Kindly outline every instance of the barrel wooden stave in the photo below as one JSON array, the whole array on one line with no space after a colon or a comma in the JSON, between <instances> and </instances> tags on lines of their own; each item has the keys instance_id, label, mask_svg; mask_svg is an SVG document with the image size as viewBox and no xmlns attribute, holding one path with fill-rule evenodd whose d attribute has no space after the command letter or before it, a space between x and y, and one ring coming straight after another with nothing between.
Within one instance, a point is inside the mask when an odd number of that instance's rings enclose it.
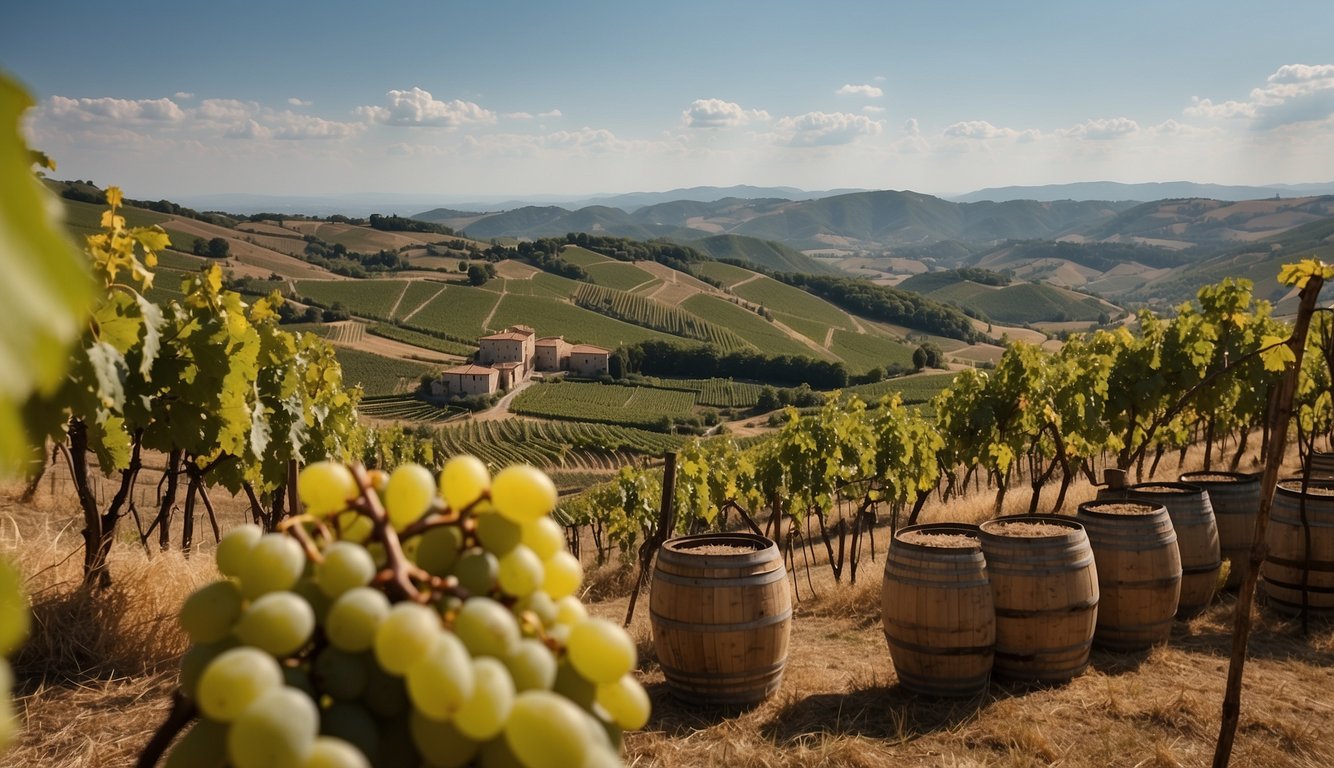
<instances>
[{"instance_id":1,"label":"barrel wooden stave","mask_svg":"<svg viewBox=\"0 0 1334 768\"><path fill-rule=\"evenodd\" d=\"M1180 482L1200 487L1207 491L1215 517L1218 532L1221 558L1229 560L1230 568L1225 586L1232 589L1238 587L1247 570L1254 537L1255 523L1260 504L1260 478L1254 475L1224 472L1198 472L1184 474L1179 477ZM1232 479L1222 481L1202 479L1212 476L1225 476Z\"/></svg>"},{"instance_id":2,"label":"barrel wooden stave","mask_svg":"<svg viewBox=\"0 0 1334 768\"><path fill-rule=\"evenodd\" d=\"M686 702L719 705L748 705L765 699L779 688L787 654L792 615L790 589L781 556L774 542L748 534L708 534L671 539L659 552L650 595L650 617L656 651L670 692ZM736 555L704 555L690 552L692 546L713 542L757 546L753 552Z\"/></svg>"},{"instance_id":3,"label":"barrel wooden stave","mask_svg":"<svg viewBox=\"0 0 1334 768\"><path fill-rule=\"evenodd\" d=\"M1261 567L1260 587L1269 606L1281 613L1295 614L1302 611L1303 605L1314 614L1325 616L1334 615L1334 495L1323 495L1334 492L1334 478L1310 479L1309 486L1323 493L1305 494L1305 511L1309 536L1310 558L1307 557L1308 535L1302 524L1301 479L1282 481L1275 492L1266 536L1267 552Z\"/></svg>"},{"instance_id":4,"label":"barrel wooden stave","mask_svg":"<svg viewBox=\"0 0 1334 768\"><path fill-rule=\"evenodd\" d=\"M1208 493L1203 489L1186 483L1154 482L1134 485L1127 489L1125 499L1165 505L1175 530L1183 574L1177 614L1179 618L1189 617L1202 611L1211 603L1217 591L1219 573L1221 569L1221 548L1216 520ZM1167 491L1149 491L1145 487L1165 487Z\"/></svg>"},{"instance_id":5,"label":"barrel wooden stave","mask_svg":"<svg viewBox=\"0 0 1334 768\"><path fill-rule=\"evenodd\" d=\"M1099 582L1100 596L1094 642L1097 646L1120 650L1140 650L1169 639L1180 594L1182 571L1175 530L1165 507L1154 505L1155 513L1139 515L1113 514L1099 511L1099 507L1109 502L1092 502L1080 505L1076 519L1084 525L1095 557Z\"/></svg>"},{"instance_id":6,"label":"barrel wooden stave","mask_svg":"<svg viewBox=\"0 0 1334 768\"><path fill-rule=\"evenodd\" d=\"M972 696L988 688L994 658L995 628L994 602L980 545L973 548L934 547L902 541L899 537L912 532L956 533L976 537L978 527L947 523L913 526L898 531L887 556L882 585L882 626L898 678L904 687L919 694L946 697Z\"/></svg>"},{"instance_id":7,"label":"barrel wooden stave","mask_svg":"<svg viewBox=\"0 0 1334 768\"><path fill-rule=\"evenodd\" d=\"M1012 679L1051 683L1064 682L1082 673L1087 666L1097 620L1099 591L1094 555L1082 526L1068 517L1044 516L1003 517L982 524L980 535L996 608L996 646L994 673ZM1004 536L990 532L998 524L1012 521L1052 523L1070 529L1065 534L1039 537Z\"/></svg>"}]
</instances>

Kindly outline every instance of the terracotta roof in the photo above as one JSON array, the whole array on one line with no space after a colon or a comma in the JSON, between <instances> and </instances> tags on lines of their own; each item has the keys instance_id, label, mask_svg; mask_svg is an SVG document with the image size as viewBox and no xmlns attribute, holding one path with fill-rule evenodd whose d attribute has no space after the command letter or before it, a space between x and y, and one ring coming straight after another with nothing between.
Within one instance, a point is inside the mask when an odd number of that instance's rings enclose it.
<instances>
[{"instance_id":1,"label":"terracotta roof","mask_svg":"<svg viewBox=\"0 0 1334 768\"><path fill-rule=\"evenodd\" d=\"M575 354L609 354L609 350L599 347L591 345L580 344L572 346L571 352Z\"/></svg>"},{"instance_id":2,"label":"terracotta roof","mask_svg":"<svg viewBox=\"0 0 1334 768\"><path fill-rule=\"evenodd\" d=\"M527 339L530 334L526 334L514 332L504 332L480 337L479 341L482 340L506 340L523 341Z\"/></svg>"},{"instance_id":3,"label":"terracotta roof","mask_svg":"<svg viewBox=\"0 0 1334 768\"><path fill-rule=\"evenodd\" d=\"M442 374L469 375L486 375L495 374L496 370L490 367L475 365L465 365L447 369Z\"/></svg>"}]
</instances>

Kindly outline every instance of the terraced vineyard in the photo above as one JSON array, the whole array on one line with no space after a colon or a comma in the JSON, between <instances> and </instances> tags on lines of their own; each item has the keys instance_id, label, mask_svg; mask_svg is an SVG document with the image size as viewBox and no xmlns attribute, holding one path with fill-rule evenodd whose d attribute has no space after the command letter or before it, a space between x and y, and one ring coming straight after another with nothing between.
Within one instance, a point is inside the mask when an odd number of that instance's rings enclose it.
<instances>
[{"instance_id":1,"label":"terraced vineyard","mask_svg":"<svg viewBox=\"0 0 1334 768\"><path fill-rule=\"evenodd\" d=\"M928 402L938 393L949 386L955 378L956 373L940 373L890 379L879 382L849 387L843 390L844 395L856 393L862 400L872 404L890 392L899 392L905 404L911 404Z\"/></svg>"},{"instance_id":2,"label":"terraced vineyard","mask_svg":"<svg viewBox=\"0 0 1334 768\"><path fill-rule=\"evenodd\" d=\"M500 299L496 293L464 287L450 286L410 317L403 320L407 326L430 332L441 333L454 338L474 339L484 334L482 324Z\"/></svg>"},{"instance_id":3,"label":"terraced vineyard","mask_svg":"<svg viewBox=\"0 0 1334 768\"><path fill-rule=\"evenodd\" d=\"M470 421L437 429L437 441L445 455L467 453L479 456L494 469L516 463L528 463L547 469L558 469L577 472L614 470L640 456L655 455L679 448L687 438L627 427L599 424L543 421L527 419L508 419L499 421Z\"/></svg>"},{"instance_id":4,"label":"terraced vineyard","mask_svg":"<svg viewBox=\"0 0 1334 768\"><path fill-rule=\"evenodd\" d=\"M367 333L430 350L452 355L469 356L477 351L477 347L449 340L403 327L389 324L375 324L366 328Z\"/></svg>"},{"instance_id":5,"label":"terraced vineyard","mask_svg":"<svg viewBox=\"0 0 1334 768\"><path fill-rule=\"evenodd\" d=\"M713 378L709 379L682 379L660 378L656 380L662 387L692 390L697 393L696 403L702 406L722 408L745 408L754 407L757 403L765 385L748 382L737 382L730 379Z\"/></svg>"},{"instance_id":6,"label":"terraced vineyard","mask_svg":"<svg viewBox=\"0 0 1334 768\"><path fill-rule=\"evenodd\" d=\"M374 319L389 320L391 310L405 289L405 280L367 280L330 281L302 280L296 283L298 294L312 299L327 308L336 303L340 304L354 315Z\"/></svg>"},{"instance_id":7,"label":"terraced vineyard","mask_svg":"<svg viewBox=\"0 0 1334 768\"><path fill-rule=\"evenodd\" d=\"M755 348L739 336L725 328L703 320L689 312L657 302L640 295L598 285L581 284L574 296L575 304L580 307L640 326L712 344L726 351Z\"/></svg>"},{"instance_id":8,"label":"terraced vineyard","mask_svg":"<svg viewBox=\"0 0 1334 768\"><path fill-rule=\"evenodd\" d=\"M591 264L584 267L594 281L600 285L622 290L630 290L653 280L653 276L632 264L618 261Z\"/></svg>"},{"instance_id":9,"label":"terraced vineyard","mask_svg":"<svg viewBox=\"0 0 1334 768\"><path fill-rule=\"evenodd\" d=\"M817 324L826 329L830 327L848 329L852 327L847 314L828 302L801 289L780 282L771 278L763 276L735 287L733 291L736 295L752 303L764 306L771 311L798 318ZM816 341L824 341L821 335Z\"/></svg>"},{"instance_id":10,"label":"terraced vineyard","mask_svg":"<svg viewBox=\"0 0 1334 768\"><path fill-rule=\"evenodd\" d=\"M830 348L832 352L843 359L850 373L858 374L874 368L883 368L892 362L905 367L911 367L912 361L913 347L892 340L885 337L842 330L835 330Z\"/></svg>"},{"instance_id":11,"label":"terraced vineyard","mask_svg":"<svg viewBox=\"0 0 1334 768\"><path fill-rule=\"evenodd\" d=\"M659 426L663 421L690 416L697 399L694 392L642 387L589 383L559 382L532 386L520 393L510 407L514 412L533 416L645 427Z\"/></svg>"},{"instance_id":12,"label":"terraced vineyard","mask_svg":"<svg viewBox=\"0 0 1334 768\"><path fill-rule=\"evenodd\" d=\"M613 349L623 344L629 344L648 339L672 340L676 337L611 318L605 317L567 302L553 298L508 294L503 297L490 323L492 328L502 328L515 324L526 324L534 326L540 336L562 335L571 343L587 343Z\"/></svg>"},{"instance_id":13,"label":"terraced vineyard","mask_svg":"<svg viewBox=\"0 0 1334 768\"><path fill-rule=\"evenodd\" d=\"M706 261L694 266L695 270L704 275L720 282L726 287L730 287L744 280L754 278L756 273L736 266L720 262Z\"/></svg>"},{"instance_id":14,"label":"terraced vineyard","mask_svg":"<svg viewBox=\"0 0 1334 768\"><path fill-rule=\"evenodd\" d=\"M347 386L361 385L365 396L389 395L406 392L416 388L422 375L435 372L437 367L387 357L346 347L339 346L334 350L343 371L343 381Z\"/></svg>"},{"instance_id":15,"label":"terraced vineyard","mask_svg":"<svg viewBox=\"0 0 1334 768\"><path fill-rule=\"evenodd\" d=\"M729 329L767 354L779 355L783 354L799 356L828 358L828 355L819 355L810 347L794 339L762 317L727 300L710 295L698 294L681 303L682 308L709 322Z\"/></svg>"},{"instance_id":16,"label":"terraced vineyard","mask_svg":"<svg viewBox=\"0 0 1334 768\"><path fill-rule=\"evenodd\" d=\"M363 398L358 407L359 414L380 419L421 423L437 423L463 417L469 413L466 409L456 408L442 408L406 395L378 396Z\"/></svg>"}]
</instances>

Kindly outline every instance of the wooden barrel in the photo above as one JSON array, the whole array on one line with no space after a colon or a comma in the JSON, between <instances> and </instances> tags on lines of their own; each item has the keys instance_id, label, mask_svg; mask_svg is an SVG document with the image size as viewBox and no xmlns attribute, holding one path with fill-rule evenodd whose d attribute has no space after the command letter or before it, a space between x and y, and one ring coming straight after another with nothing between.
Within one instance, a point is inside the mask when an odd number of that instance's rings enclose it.
<instances>
[{"instance_id":1,"label":"wooden barrel","mask_svg":"<svg viewBox=\"0 0 1334 768\"><path fill-rule=\"evenodd\" d=\"M904 527L893 538L886 561L881 594L882 626L897 676L905 689L932 696L972 696L988 688L993 662L996 630L993 598L976 526L950 523L937 523Z\"/></svg>"},{"instance_id":2,"label":"wooden barrel","mask_svg":"<svg viewBox=\"0 0 1334 768\"><path fill-rule=\"evenodd\" d=\"M1175 528L1183 573L1177 616L1184 618L1200 612L1210 604L1217 590L1219 572L1221 568L1221 554L1217 524L1208 493L1199 487L1183 483L1159 482L1132 485L1127 490L1127 499L1165 506Z\"/></svg>"},{"instance_id":3,"label":"wooden barrel","mask_svg":"<svg viewBox=\"0 0 1334 768\"><path fill-rule=\"evenodd\" d=\"M778 689L786 660L792 613L788 579L779 549L773 541L751 533L687 535L664 543L657 556L650 598L650 617L657 656L671 693L686 702L714 705L745 705L760 702Z\"/></svg>"},{"instance_id":4,"label":"wooden barrel","mask_svg":"<svg viewBox=\"0 0 1334 768\"><path fill-rule=\"evenodd\" d=\"M1215 516L1220 546L1220 555L1231 563L1225 587L1236 589L1247 569L1254 536L1254 527L1260 504L1260 477L1256 475L1226 472L1206 472L1183 473L1179 478L1180 482L1206 489Z\"/></svg>"},{"instance_id":5,"label":"wooden barrel","mask_svg":"<svg viewBox=\"0 0 1334 768\"><path fill-rule=\"evenodd\" d=\"M1334 477L1334 453L1317 451L1311 451L1307 457L1307 465L1309 466L1311 475L1315 477L1326 478Z\"/></svg>"},{"instance_id":6,"label":"wooden barrel","mask_svg":"<svg viewBox=\"0 0 1334 768\"><path fill-rule=\"evenodd\" d=\"M994 673L1007 678L1052 683L1068 681L1086 668L1096 624L1099 595L1098 579L1092 550L1083 526L1069 517L1024 515L998 518L980 524L980 537L996 609L996 645Z\"/></svg>"},{"instance_id":7,"label":"wooden barrel","mask_svg":"<svg viewBox=\"0 0 1334 768\"><path fill-rule=\"evenodd\" d=\"M1315 615L1334 615L1334 478L1310 479L1304 494L1302 478L1280 480L1276 489L1266 534L1267 554L1261 566L1260 583L1268 605L1283 613L1300 613L1304 604ZM1303 510L1308 525L1302 526Z\"/></svg>"},{"instance_id":8,"label":"wooden barrel","mask_svg":"<svg viewBox=\"0 0 1334 768\"><path fill-rule=\"evenodd\" d=\"M1169 639L1181 588L1182 568L1174 529L1166 508L1160 505L1128 501L1094 501L1079 505L1076 518L1085 528L1095 559L1100 593L1094 642L1101 647L1122 650L1140 650Z\"/></svg>"}]
</instances>

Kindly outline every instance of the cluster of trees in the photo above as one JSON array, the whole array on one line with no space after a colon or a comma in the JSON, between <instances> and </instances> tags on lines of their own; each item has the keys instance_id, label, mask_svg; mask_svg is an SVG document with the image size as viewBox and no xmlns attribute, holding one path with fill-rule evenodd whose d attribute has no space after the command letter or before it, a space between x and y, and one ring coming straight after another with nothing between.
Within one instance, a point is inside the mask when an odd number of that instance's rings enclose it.
<instances>
[{"instance_id":1,"label":"cluster of trees","mask_svg":"<svg viewBox=\"0 0 1334 768\"><path fill-rule=\"evenodd\" d=\"M306 242L303 259L308 262L324 268L336 274L351 277L361 278L370 273L403 270L411 267L407 258L396 251L384 249L372 254L363 253L352 251L341 243L329 243L312 234L308 234L303 237Z\"/></svg>"},{"instance_id":2,"label":"cluster of trees","mask_svg":"<svg viewBox=\"0 0 1334 768\"><path fill-rule=\"evenodd\" d=\"M573 280L586 281L590 280L589 274L581 267L565 260L560 257L560 242L550 238L533 241L522 241L513 248L495 244L481 253L487 261L496 261L517 256L520 259L544 271Z\"/></svg>"},{"instance_id":3,"label":"cluster of trees","mask_svg":"<svg viewBox=\"0 0 1334 768\"><path fill-rule=\"evenodd\" d=\"M400 231L438 234L451 236L456 233L452 228L439 224L402 217L395 214L387 216L379 214L370 214L368 223L371 228L383 231Z\"/></svg>"},{"instance_id":4,"label":"cluster of trees","mask_svg":"<svg viewBox=\"0 0 1334 768\"><path fill-rule=\"evenodd\" d=\"M226 258L230 252L230 244L224 237L216 237L206 240L202 238L194 238L191 251L194 255L220 259Z\"/></svg>"},{"instance_id":5,"label":"cluster of trees","mask_svg":"<svg viewBox=\"0 0 1334 768\"><path fill-rule=\"evenodd\" d=\"M731 378L794 386L805 384L818 389L836 389L849 385L849 374L843 363L818 360L810 357L785 355L773 356L747 350L724 352L710 345L690 345L661 340L647 340L637 344L620 347L613 353L610 363L612 377L633 373L655 376L688 376L702 378Z\"/></svg>"},{"instance_id":6,"label":"cluster of trees","mask_svg":"<svg viewBox=\"0 0 1334 768\"><path fill-rule=\"evenodd\" d=\"M878 321L908 326L926 332L971 343L984 340L985 336L976 330L967 316L959 310L910 292L853 278L810 275L795 273L774 273L770 276L788 284L800 287L850 312Z\"/></svg>"}]
</instances>

